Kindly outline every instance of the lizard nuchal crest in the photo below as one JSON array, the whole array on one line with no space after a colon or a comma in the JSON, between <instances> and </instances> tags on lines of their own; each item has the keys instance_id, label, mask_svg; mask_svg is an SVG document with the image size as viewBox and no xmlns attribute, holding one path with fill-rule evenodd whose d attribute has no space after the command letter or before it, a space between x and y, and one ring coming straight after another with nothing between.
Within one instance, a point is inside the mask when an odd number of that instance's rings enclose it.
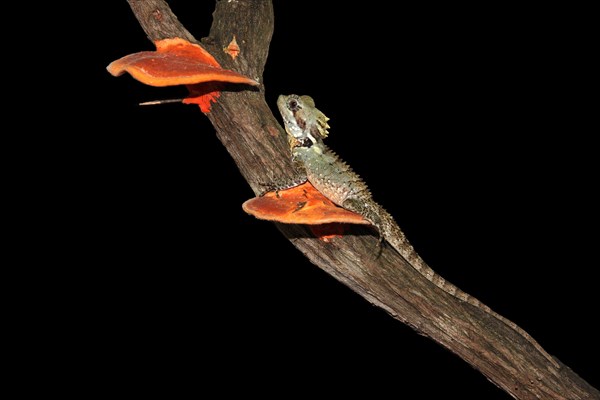
<instances>
[{"instance_id":1,"label":"lizard nuchal crest","mask_svg":"<svg viewBox=\"0 0 600 400\"><path fill-rule=\"evenodd\" d=\"M458 288L433 271L416 252L394 219L384 208L374 201L366 184L353 170L323 143L323 139L328 135L328 118L315 107L312 97L292 95L280 95L277 102L278 108L282 116L290 145L293 159L304 168L308 181L320 192L334 203L346 209L360 214L378 230L381 239L386 241L417 271L441 290L486 312L509 326L528 340L532 345L558 368L558 364L528 333L511 321L500 315L478 300Z\"/></svg>"}]
</instances>

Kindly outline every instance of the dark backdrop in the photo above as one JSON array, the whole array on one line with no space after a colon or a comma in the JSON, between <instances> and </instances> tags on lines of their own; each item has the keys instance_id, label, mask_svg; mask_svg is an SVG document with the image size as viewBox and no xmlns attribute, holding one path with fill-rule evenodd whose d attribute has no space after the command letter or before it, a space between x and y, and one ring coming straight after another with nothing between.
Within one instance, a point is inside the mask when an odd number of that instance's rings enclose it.
<instances>
[{"instance_id":1,"label":"dark backdrop","mask_svg":"<svg viewBox=\"0 0 600 400\"><path fill-rule=\"evenodd\" d=\"M529 331L543 346L595 386L600 383L592 362L598 355L593 316L595 283L588 277L598 265L594 251L597 246L597 151L586 123L591 109L582 98L586 83L587 51L578 41L587 36L587 26L578 10L497 8L465 9L450 7L388 5L378 2L328 9L319 1L275 1L275 30L264 77L267 99L273 110L279 93L309 94L331 119L330 144L369 184L376 199L394 215L421 255L438 273ZM90 330L101 339L95 343L100 360L110 360L113 380L147 387L145 379L160 382L176 379L176 386L198 392L242 388L253 394L321 393L394 394L404 398L509 398L466 363L371 305L307 261L272 225L244 214L240 203L253 196L207 119L195 106L175 104L143 108L138 102L185 96L184 88L149 88L127 76L113 78L104 69L110 62L129 53L153 49L124 0L102 4L90 43L90 64L86 74L93 96L73 100L85 121L76 156L85 169L81 197L91 205L81 215L82 229L96 232L82 250L81 296L89 301L85 312L98 322ZM171 1L172 9L198 39L208 34L214 2Z\"/></svg>"}]
</instances>

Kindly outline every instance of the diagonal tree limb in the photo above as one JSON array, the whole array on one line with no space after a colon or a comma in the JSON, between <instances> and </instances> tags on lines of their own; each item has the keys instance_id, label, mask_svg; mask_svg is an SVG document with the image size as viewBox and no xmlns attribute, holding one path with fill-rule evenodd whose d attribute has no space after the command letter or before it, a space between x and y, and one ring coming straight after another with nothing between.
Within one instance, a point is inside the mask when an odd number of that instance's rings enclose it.
<instances>
[{"instance_id":1,"label":"diagonal tree limb","mask_svg":"<svg viewBox=\"0 0 600 400\"><path fill-rule=\"evenodd\" d=\"M384 247L380 258L373 257L377 239L363 228L356 228L352 234L327 244L314 238L303 226L277 225L282 233L311 261L373 304L384 309L394 318L414 328L419 333L429 337L459 356L516 399L599 399L600 393L560 362L553 363L515 330L481 310L458 300L437 288L417 272L389 247ZM263 191L262 184L274 181L289 181L297 178L290 159L284 132L264 100L264 86L257 90L233 87L224 91L208 116L218 136L255 193ZM261 81L274 24L271 0L250 1L217 1L209 37L202 40L202 45L215 56L224 68L231 69ZM172 37L181 37L191 41L197 40L183 27L163 0L127 0L149 39L154 40ZM222 50L235 36L241 48L240 56L233 60Z\"/></svg>"}]
</instances>

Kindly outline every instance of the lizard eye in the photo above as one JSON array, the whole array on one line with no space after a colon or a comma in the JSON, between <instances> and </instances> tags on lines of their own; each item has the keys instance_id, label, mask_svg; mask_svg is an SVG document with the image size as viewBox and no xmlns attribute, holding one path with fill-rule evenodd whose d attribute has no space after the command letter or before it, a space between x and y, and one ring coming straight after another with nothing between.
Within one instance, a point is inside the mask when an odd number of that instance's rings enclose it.
<instances>
[{"instance_id":1,"label":"lizard eye","mask_svg":"<svg viewBox=\"0 0 600 400\"><path fill-rule=\"evenodd\" d=\"M292 111L296 111L300 108L299 105L298 101L294 99L290 99L288 103L288 108Z\"/></svg>"}]
</instances>

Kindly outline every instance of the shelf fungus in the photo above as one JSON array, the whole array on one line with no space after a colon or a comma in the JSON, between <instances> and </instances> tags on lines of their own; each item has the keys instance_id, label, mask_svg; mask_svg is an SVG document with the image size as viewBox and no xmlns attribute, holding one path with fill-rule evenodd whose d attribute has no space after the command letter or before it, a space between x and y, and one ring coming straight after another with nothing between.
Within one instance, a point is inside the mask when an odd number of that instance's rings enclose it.
<instances>
[{"instance_id":1,"label":"shelf fungus","mask_svg":"<svg viewBox=\"0 0 600 400\"><path fill-rule=\"evenodd\" d=\"M147 85L159 87L181 85L186 85L191 95L181 101L186 104L198 104L203 113L209 112L211 103L219 97L218 83L224 83L245 84L255 86L260 84L254 80L231 70L222 69L214 57L198 44L192 43L180 38L172 38L155 41L156 51L144 51L131 54L114 61L107 66L108 72L115 76L119 76L127 72L135 79Z\"/></svg>"},{"instance_id":2,"label":"shelf fungus","mask_svg":"<svg viewBox=\"0 0 600 400\"><path fill-rule=\"evenodd\" d=\"M240 48L238 44L237 43L235 35L234 34L232 41L223 49L226 54L229 54L232 59L235 60L239 54L240 52Z\"/></svg>"},{"instance_id":3,"label":"shelf fungus","mask_svg":"<svg viewBox=\"0 0 600 400\"><path fill-rule=\"evenodd\" d=\"M291 224L304 224L309 225L314 234L323 240L327 241L336 236L342 236L344 229L344 224L370 224L361 215L344 209L336 205L315 189L310 182L305 183L288 189L268 192L263 196L250 199L243 203L242 207L245 212L259 219Z\"/></svg>"}]
</instances>

